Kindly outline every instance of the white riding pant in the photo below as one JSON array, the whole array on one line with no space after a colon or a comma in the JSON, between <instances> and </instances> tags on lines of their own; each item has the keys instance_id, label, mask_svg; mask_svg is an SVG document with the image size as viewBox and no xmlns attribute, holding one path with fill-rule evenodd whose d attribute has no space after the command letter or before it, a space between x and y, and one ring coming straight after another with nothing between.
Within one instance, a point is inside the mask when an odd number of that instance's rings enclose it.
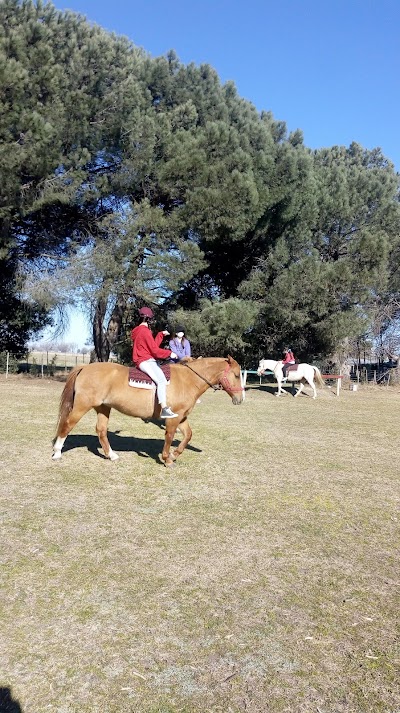
<instances>
[{"instance_id":1,"label":"white riding pant","mask_svg":"<svg viewBox=\"0 0 400 713\"><path fill-rule=\"evenodd\" d=\"M157 396L159 404L163 407L167 405L166 400L166 391L167 381L165 376L163 372L157 363L155 359L150 359L144 361L140 363L138 368L148 375L155 382L157 386Z\"/></svg>"}]
</instances>

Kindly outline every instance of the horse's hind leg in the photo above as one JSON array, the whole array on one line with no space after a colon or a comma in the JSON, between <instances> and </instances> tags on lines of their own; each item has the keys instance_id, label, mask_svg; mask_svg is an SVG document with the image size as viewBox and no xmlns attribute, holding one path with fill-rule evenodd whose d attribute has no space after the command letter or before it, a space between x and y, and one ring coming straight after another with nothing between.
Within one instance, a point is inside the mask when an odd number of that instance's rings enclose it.
<instances>
[{"instance_id":1,"label":"horse's hind leg","mask_svg":"<svg viewBox=\"0 0 400 713\"><path fill-rule=\"evenodd\" d=\"M119 459L119 456L112 450L109 442L107 433L109 417L111 409L109 406L102 405L96 408L97 416L96 431L105 456L112 461Z\"/></svg>"},{"instance_id":2,"label":"horse's hind leg","mask_svg":"<svg viewBox=\"0 0 400 713\"><path fill-rule=\"evenodd\" d=\"M184 450L191 439L192 435L192 430L186 418L178 425L178 430L183 434L183 438L179 445L173 452L171 455L174 460L181 455Z\"/></svg>"},{"instance_id":3,"label":"horse's hind leg","mask_svg":"<svg viewBox=\"0 0 400 713\"><path fill-rule=\"evenodd\" d=\"M72 410L65 416L61 418L58 424L56 436L53 447L53 460L57 460L61 458L61 453L65 440L70 432L79 421L90 409L92 405L88 403L85 399L80 399L79 397L75 397L75 399Z\"/></svg>"},{"instance_id":4,"label":"horse's hind leg","mask_svg":"<svg viewBox=\"0 0 400 713\"><path fill-rule=\"evenodd\" d=\"M309 379L305 377L304 377L306 381L312 389L313 391L313 399L316 399L317 395L315 385L313 379Z\"/></svg>"},{"instance_id":5,"label":"horse's hind leg","mask_svg":"<svg viewBox=\"0 0 400 713\"><path fill-rule=\"evenodd\" d=\"M301 380L299 387L296 392L294 398L296 398L302 391L304 386L304 382L302 381Z\"/></svg>"}]
</instances>

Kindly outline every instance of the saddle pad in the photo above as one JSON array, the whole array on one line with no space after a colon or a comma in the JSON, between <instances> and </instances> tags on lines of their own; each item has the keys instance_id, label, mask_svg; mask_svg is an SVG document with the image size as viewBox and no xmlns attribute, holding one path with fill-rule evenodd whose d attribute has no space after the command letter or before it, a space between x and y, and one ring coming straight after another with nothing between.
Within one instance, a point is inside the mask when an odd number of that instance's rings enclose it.
<instances>
[{"instance_id":1,"label":"saddle pad","mask_svg":"<svg viewBox=\"0 0 400 713\"><path fill-rule=\"evenodd\" d=\"M129 378L128 380L129 386L140 388L151 389L156 386L151 378L145 373L136 367L129 367ZM170 364L165 364L160 366L166 378L168 384L170 381Z\"/></svg>"},{"instance_id":2,"label":"saddle pad","mask_svg":"<svg viewBox=\"0 0 400 713\"><path fill-rule=\"evenodd\" d=\"M293 371L297 371L298 367L298 364L292 364L294 365L289 365L286 371L286 373L293 372Z\"/></svg>"}]
</instances>

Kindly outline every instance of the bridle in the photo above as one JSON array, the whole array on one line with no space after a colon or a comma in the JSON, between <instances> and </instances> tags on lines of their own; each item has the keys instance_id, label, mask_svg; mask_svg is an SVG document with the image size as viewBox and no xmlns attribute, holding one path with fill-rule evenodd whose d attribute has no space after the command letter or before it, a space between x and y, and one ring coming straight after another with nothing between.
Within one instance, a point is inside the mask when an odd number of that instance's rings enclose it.
<instances>
[{"instance_id":1,"label":"bridle","mask_svg":"<svg viewBox=\"0 0 400 713\"><path fill-rule=\"evenodd\" d=\"M235 393L236 392L240 392L245 391L243 387L238 388L232 387L228 380L226 376L230 369L230 366L228 362L222 376L220 377L219 382L223 389L229 394Z\"/></svg>"},{"instance_id":2,"label":"bridle","mask_svg":"<svg viewBox=\"0 0 400 713\"><path fill-rule=\"evenodd\" d=\"M236 388L232 387L227 378L227 374L231 368L228 362L223 373L218 382L218 386L213 384L200 374L194 369L186 362L182 362L181 364L189 369L211 387L215 392L221 388L226 391L229 395L236 392L240 392L244 391L244 387Z\"/></svg>"}]
</instances>

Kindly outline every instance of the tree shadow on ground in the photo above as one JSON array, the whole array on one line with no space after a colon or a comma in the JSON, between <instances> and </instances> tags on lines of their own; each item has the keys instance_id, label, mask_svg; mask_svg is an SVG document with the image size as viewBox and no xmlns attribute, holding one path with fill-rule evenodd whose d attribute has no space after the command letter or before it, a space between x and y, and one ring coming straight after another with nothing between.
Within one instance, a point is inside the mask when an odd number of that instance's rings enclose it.
<instances>
[{"instance_id":1,"label":"tree shadow on ground","mask_svg":"<svg viewBox=\"0 0 400 713\"><path fill-rule=\"evenodd\" d=\"M118 453L125 452L132 452L143 458L150 458L159 463L163 463L160 456L164 443L164 439L146 438L137 438L133 436L120 436L120 431L113 432L109 431L108 436L112 450ZM103 453L98 439L96 435L81 435L69 434L63 449L63 453L78 448L85 448L90 452L103 459L106 459ZM188 444L185 450L190 450L194 452L200 453L201 449ZM173 444L178 445L180 439L174 439Z\"/></svg>"},{"instance_id":2,"label":"tree shadow on ground","mask_svg":"<svg viewBox=\"0 0 400 713\"><path fill-rule=\"evenodd\" d=\"M0 713L23 713L21 706L17 700L12 697L11 688L9 687L0 687Z\"/></svg>"}]
</instances>

